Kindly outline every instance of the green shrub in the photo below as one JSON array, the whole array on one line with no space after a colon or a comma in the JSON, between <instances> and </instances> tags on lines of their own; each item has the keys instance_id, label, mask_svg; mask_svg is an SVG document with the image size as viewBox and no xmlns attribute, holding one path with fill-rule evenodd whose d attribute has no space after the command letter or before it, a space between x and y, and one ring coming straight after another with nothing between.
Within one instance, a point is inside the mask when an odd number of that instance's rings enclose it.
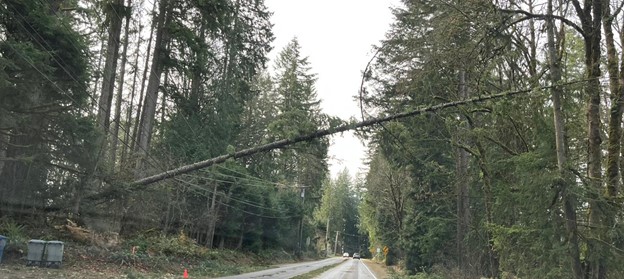
<instances>
[{"instance_id":1,"label":"green shrub","mask_svg":"<svg viewBox=\"0 0 624 279\"><path fill-rule=\"evenodd\" d=\"M140 236L126 241L126 249L131 252L132 247L137 247L136 252L142 254L148 253L167 256L174 256L187 258L194 257L204 258L208 256L208 250L206 247L200 246L181 232L179 235L175 236L162 235L156 236Z\"/></svg>"},{"instance_id":2,"label":"green shrub","mask_svg":"<svg viewBox=\"0 0 624 279\"><path fill-rule=\"evenodd\" d=\"M29 238L25 232L24 226L19 224L12 220L8 219L4 219L0 221L0 235L5 235L8 239L8 243L6 244L5 251L7 254L16 253L22 254L27 248L27 243Z\"/></svg>"},{"instance_id":3,"label":"green shrub","mask_svg":"<svg viewBox=\"0 0 624 279\"><path fill-rule=\"evenodd\" d=\"M390 277L393 279L444 279L449 278L433 273L421 272L423 273L418 273L414 275L402 275L394 274Z\"/></svg>"}]
</instances>

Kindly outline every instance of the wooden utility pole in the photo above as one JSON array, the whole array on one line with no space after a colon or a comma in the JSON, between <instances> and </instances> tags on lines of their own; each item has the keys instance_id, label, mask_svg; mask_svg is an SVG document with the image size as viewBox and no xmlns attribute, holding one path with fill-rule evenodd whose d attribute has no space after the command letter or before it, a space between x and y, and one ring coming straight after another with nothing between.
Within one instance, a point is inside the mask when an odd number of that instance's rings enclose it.
<instances>
[{"instance_id":1,"label":"wooden utility pole","mask_svg":"<svg viewBox=\"0 0 624 279\"><path fill-rule=\"evenodd\" d=\"M302 252L303 232L303 223L304 213L302 210L302 213L299 224L299 228L298 247L298 251L297 251L300 255ZM301 196L302 200L302 209L304 208L305 194L305 186L300 186L300 188L302 188Z\"/></svg>"},{"instance_id":2,"label":"wooden utility pole","mask_svg":"<svg viewBox=\"0 0 624 279\"><path fill-rule=\"evenodd\" d=\"M334 248L333 253L334 251L334 255L337 249L337 247L338 241L339 231L336 231L336 235Z\"/></svg>"},{"instance_id":3,"label":"wooden utility pole","mask_svg":"<svg viewBox=\"0 0 624 279\"><path fill-rule=\"evenodd\" d=\"M326 255L328 258L330 254L329 251L330 246L329 245L329 225L330 221L329 214L327 218L326 231L325 245L326 247Z\"/></svg>"}]
</instances>

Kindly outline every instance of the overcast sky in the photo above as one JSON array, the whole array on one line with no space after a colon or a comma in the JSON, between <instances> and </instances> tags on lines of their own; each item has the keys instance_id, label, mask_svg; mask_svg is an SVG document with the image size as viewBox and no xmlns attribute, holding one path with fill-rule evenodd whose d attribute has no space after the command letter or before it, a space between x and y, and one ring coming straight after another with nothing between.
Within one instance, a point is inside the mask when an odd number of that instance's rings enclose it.
<instances>
[{"instance_id":1,"label":"overcast sky","mask_svg":"<svg viewBox=\"0 0 624 279\"><path fill-rule=\"evenodd\" d=\"M293 37L297 37L302 48L302 55L308 56L313 72L317 74L318 80L316 85L318 97L322 100L321 106L325 113L345 119L353 117L361 120L359 107L353 97L357 95L361 80L361 73L373 54L373 45L377 45L383 38L393 18L390 9L399 5L399 0L264 0L267 7L274 13L272 17L273 31L275 36L274 49L270 55L272 59ZM335 177L336 173L345 168L353 175L362 170L365 156L365 145L351 133L331 137L332 144L329 150L331 175Z\"/></svg>"}]
</instances>

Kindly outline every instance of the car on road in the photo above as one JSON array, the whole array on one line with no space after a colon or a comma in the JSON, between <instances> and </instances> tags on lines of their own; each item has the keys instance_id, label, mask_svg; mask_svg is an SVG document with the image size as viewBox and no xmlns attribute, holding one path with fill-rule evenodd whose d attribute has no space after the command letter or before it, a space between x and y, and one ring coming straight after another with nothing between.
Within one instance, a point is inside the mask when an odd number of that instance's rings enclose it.
<instances>
[{"instance_id":1,"label":"car on road","mask_svg":"<svg viewBox=\"0 0 624 279\"><path fill-rule=\"evenodd\" d=\"M359 253L354 253L353 255L353 259L360 259L360 257Z\"/></svg>"},{"instance_id":2,"label":"car on road","mask_svg":"<svg viewBox=\"0 0 624 279\"><path fill-rule=\"evenodd\" d=\"M343 253L343 258L348 258L349 257L349 253L348 252L344 252L346 253Z\"/></svg>"}]
</instances>

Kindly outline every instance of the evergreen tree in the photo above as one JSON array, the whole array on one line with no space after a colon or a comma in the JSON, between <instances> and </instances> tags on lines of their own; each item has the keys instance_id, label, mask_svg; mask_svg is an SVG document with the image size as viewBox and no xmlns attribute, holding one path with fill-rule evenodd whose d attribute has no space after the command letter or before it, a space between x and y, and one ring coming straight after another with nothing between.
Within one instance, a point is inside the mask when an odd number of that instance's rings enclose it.
<instances>
[{"instance_id":1,"label":"evergreen tree","mask_svg":"<svg viewBox=\"0 0 624 279\"><path fill-rule=\"evenodd\" d=\"M70 28L74 19L59 8L67 1L9 1L0 4L0 87L0 158L0 184L1 200L0 211L4 214L18 215L27 213L34 209L52 207L67 202L68 195L61 195L82 188L83 175L92 168L90 157L95 149L91 144L96 134L91 120L84 115L88 98L87 83L89 75L86 53L87 49L83 39L78 32Z\"/></svg>"},{"instance_id":2,"label":"evergreen tree","mask_svg":"<svg viewBox=\"0 0 624 279\"><path fill-rule=\"evenodd\" d=\"M149 157L160 157L166 164L179 165L221 155L241 146L239 140L246 137L243 132L246 107L255 105L251 101L257 100L258 91L252 89L253 78L265 67L266 57L272 37L266 9L262 1L249 2L233 1L194 2L190 1L171 1L165 6L161 6L168 14L164 20L164 41L161 46L162 56L161 74L164 78L155 95L149 95L143 108L160 106L161 110L146 119L157 123L154 144L157 148L147 154L143 171L154 172L160 171L164 164L150 162ZM186 191L180 198L189 202L180 210L189 214L180 220L170 220L161 223L170 224L178 222L198 224L188 229L209 246L225 245L231 248L232 244L222 237L216 243L215 232L223 235L227 232L239 236L250 228L240 226L250 216L231 208L245 209L244 205L229 204L235 200L246 200L248 193L236 188L242 185L232 178L216 180L224 171L212 170L208 173L197 174L191 178L184 178L189 183L186 187L198 186L205 189L201 193ZM231 166L244 174L229 174L237 177L248 173L237 166ZM191 222L193 215L207 218L198 222ZM167 216L174 216L174 207L169 207ZM134 210L143 210L140 204L136 202ZM166 188L167 196L175 195ZM232 224L224 220L238 220ZM167 203L180 203L176 199ZM262 199L254 201L260 203L266 202ZM161 119L153 118L158 113ZM140 149L144 153L150 149ZM194 17L181 16L190 14Z\"/></svg>"},{"instance_id":3,"label":"evergreen tree","mask_svg":"<svg viewBox=\"0 0 624 279\"><path fill-rule=\"evenodd\" d=\"M278 96L277 106L278 114L274 122L270 123L269 128L274 139L289 138L314 131L326 126L328 117L320 112L319 102L314 85L316 78L310 71L310 67L306 57L302 57L300 53L300 46L297 40L293 39L279 54L275 62L275 90ZM310 142L299 144L284 150L280 150L278 156L280 176L289 183L307 186L314 192L318 191L321 183L327 171L327 166L325 160L329 143L327 139L316 139Z\"/></svg>"},{"instance_id":4,"label":"evergreen tree","mask_svg":"<svg viewBox=\"0 0 624 279\"><path fill-rule=\"evenodd\" d=\"M302 134L311 132L327 126L328 117L320 112L319 102L314 85L316 78L310 71L310 67L306 57L302 57L300 52L301 48L297 40L293 39L278 55L274 65L275 75L273 79L275 83L274 87L277 97L276 105L278 113L274 121L269 124L269 131L272 139L280 139L289 138ZM305 235L309 236L311 220L307 218L312 215L312 210L319 201L321 184L327 173L327 165L326 160L329 141L321 138L291 146L285 149L278 150L274 155L276 162L276 170L274 174L280 182L288 185L300 187L299 191L304 191L305 207L301 213L300 230L304 234L299 236L299 242L303 241Z\"/></svg>"},{"instance_id":5,"label":"evergreen tree","mask_svg":"<svg viewBox=\"0 0 624 279\"><path fill-rule=\"evenodd\" d=\"M361 253L359 239L360 236L358 227L359 221L358 207L359 203L358 197L353 180L346 169L340 171L335 179L329 179L324 182L322 189L322 197L319 206L315 212L315 217L318 227L322 227L325 233L325 247L320 248L323 250L328 249L328 253L333 250L336 245L339 249L333 253L337 254L358 252ZM339 247L331 237L337 232L341 238Z\"/></svg>"}]
</instances>

